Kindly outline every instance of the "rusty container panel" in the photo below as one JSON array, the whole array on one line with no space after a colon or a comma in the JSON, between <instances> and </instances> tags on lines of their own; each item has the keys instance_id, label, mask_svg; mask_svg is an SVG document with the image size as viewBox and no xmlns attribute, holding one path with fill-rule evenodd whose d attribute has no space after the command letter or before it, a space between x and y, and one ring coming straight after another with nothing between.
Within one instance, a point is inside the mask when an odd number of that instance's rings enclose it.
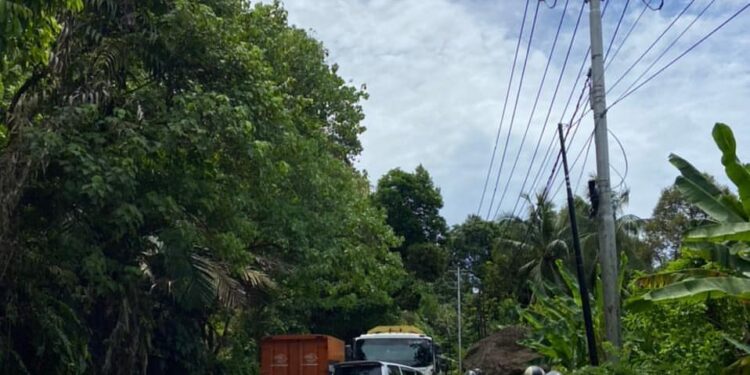
<instances>
[{"instance_id":1,"label":"rusty container panel","mask_svg":"<svg viewBox=\"0 0 750 375\"><path fill-rule=\"evenodd\" d=\"M261 375L328 375L329 364L344 361L344 342L326 335L283 335L267 337L261 340Z\"/></svg>"}]
</instances>

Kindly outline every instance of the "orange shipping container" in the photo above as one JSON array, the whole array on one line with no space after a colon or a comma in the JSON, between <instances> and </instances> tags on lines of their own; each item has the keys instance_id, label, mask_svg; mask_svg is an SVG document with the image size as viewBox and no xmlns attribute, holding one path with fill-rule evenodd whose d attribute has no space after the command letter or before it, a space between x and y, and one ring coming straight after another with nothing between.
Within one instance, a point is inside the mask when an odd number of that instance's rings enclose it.
<instances>
[{"instance_id":1,"label":"orange shipping container","mask_svg":"<svg viewBox=\"0 0 750 375\"><path fill-rule=\"evenodd\" d=\"M281 335L266 337L261 340L261 375L327 375L331 364L344 361L344 342L333 337L324 335Z\"/></svg>"}]
</instances>

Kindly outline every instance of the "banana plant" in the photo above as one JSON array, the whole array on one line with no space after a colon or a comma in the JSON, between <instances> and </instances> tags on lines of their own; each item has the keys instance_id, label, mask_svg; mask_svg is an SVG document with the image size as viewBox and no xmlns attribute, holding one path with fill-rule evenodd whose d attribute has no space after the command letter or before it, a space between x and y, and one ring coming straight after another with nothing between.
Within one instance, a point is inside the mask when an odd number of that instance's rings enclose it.
<instances>
[{"instance_id":1,"label":"banana plant","mask_svg":"<svg viewBox=\"0 0 750 375\"><path fill-rule=\"evenodd\" d=\"M701 268L659 273L645 276L634 281L638 287L652 289L647 292L632 298L627 302L631 308L644 308L656 302L692 299L717 298L729 297L744 300L750 300L750 165L741 163L736 154L736 142L730 126L717 122L712 132L713 138L722 154L721 161L727 175L737 189L738 195L733 194L718 186L687 161L676 155L670 155L670 162L681 172L674 183L686 199L703 210L712 219L710 224L692 230L685 234L681 251L687 256L705 261L706 266Z\"/></svg>"},{"instance_id":2,"label":"banana plant","mask_svg":"<svg viewBox=\"0 0 750 375\"><path fill-rule=\"evenodd\" d=\"M744 352L744 355L737 360L725 369L722 373L724 375L750 375L750 346L733 339L727 335L723 336L727 342L731 343L734 347L740 351Z\"/></svg>"}]
</instances>

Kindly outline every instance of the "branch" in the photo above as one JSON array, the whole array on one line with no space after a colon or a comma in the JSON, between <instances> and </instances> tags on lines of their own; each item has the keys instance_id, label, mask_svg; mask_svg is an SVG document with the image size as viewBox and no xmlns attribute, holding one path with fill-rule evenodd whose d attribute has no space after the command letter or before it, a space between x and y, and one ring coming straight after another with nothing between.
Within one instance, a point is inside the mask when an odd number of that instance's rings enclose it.
<instances>
[{"instance_id":1,"label":"branch","mask_svg":"<svg viewBox=\"0 0 750 375\"><path fill-rule=\"evenodd\" d=\"M13 113L21 98L29 89L45 76L48 72L48 68L44 68L35 70L31 77L25 81L23 85L18 89L14 95L8 108L4 115L4 121L8 127L8 134L10 134L13 127L10 118L11 114Z\"/></svg>"}]
</instances>

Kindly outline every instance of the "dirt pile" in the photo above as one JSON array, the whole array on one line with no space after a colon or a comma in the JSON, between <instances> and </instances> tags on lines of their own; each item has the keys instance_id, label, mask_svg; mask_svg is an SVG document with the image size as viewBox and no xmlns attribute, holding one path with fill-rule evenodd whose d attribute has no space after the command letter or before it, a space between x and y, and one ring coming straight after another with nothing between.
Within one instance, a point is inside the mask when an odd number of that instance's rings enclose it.
<instances>
[{"instance_id":1,"label":"dirt pile","mask_svg":"<svg viewBox=\"0 0 750 375\"><path fill-rule=\"evenodd\" d=\"M473 369L477 368L481 370L483 375L521 375L531 361L541 358L541 356L533 351L517 343L528 336L528 329L518 326L509 326L475 343L468 351L463 361L463 365L465 369Z\"/></svg>"}]
</instances>

